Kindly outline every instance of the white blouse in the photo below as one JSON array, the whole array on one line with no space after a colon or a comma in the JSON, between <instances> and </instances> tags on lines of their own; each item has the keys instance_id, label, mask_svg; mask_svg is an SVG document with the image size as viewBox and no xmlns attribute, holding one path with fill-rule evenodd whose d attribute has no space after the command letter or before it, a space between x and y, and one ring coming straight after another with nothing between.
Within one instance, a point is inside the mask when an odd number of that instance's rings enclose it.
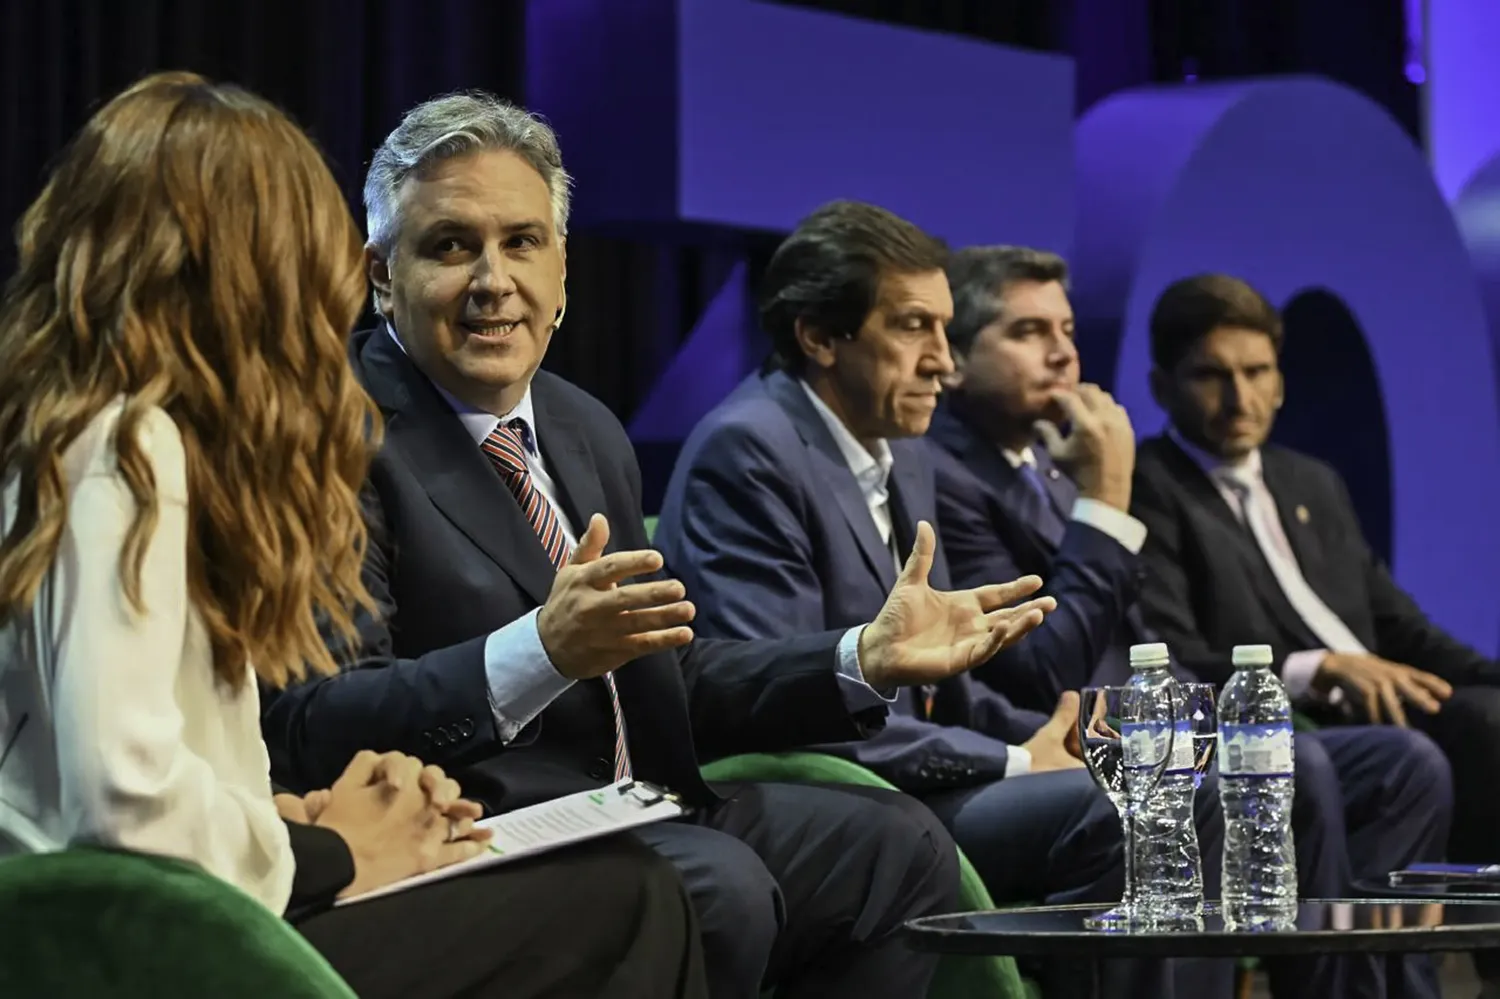
<instances>
[{"instance_id":1,"label":"white blouse","mask_svg":"<svg viewBox=\"0 0 1500 999\"><path fill-rule=\"evenodd\" d=\"M247 892L279 915L289 900L294 864L286 829L272 801L268 755L260 733L258 691L252 678L233 691L216 679L206 631L187 594L187 555L190 545L185 457L180 431L164 411L154 408L139 425L140 442L154 472L160 513L141 568L145 613L134 612L119 581L121 548L137 508L115 458L113 440L123 401L118 401L96 417L64 454L69 514L59 550L32 613L0 625L0 855L60 850L74 844L93 844L187 859ZM2 531L15 521L18 484L14 475L4 484Z\"/></svg>"}]
</instances>

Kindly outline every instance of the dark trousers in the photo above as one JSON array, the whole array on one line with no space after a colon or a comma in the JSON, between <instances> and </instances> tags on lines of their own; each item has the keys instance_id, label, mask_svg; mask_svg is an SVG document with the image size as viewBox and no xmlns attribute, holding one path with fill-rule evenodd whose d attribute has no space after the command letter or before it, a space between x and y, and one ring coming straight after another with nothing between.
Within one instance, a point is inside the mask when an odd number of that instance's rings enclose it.
<instances>
[{"instance_id":1,"label":"dark trousers","mask_svg":"<svg viewBox=\"0 0 1500 999\"><path fill-rule=\"evenodd\" d=\"M1420 733L1391 727L1339 726L1297 735L1295 749L1295 790L1292 810L1301 898L1349 898L1353 880L1383 881L1387 873L1411 863L1441 859L1454 798L1448 767L1438 746ZM1353 956L1338 958L1279 959L1265 963L1275 999L1322 999L1329 996L1376 999L1385 995L1384 957ZM1415 955L1404 960L1405 996L1437 998L1439 991L1431 959Z\"/></svg>"},{"instance_id":2,"label":"dark trousers","mask_svg":"<svg viewBox=\"0 0 1500 999\"><path fill-rule=\"evenodd\" d=\"M1123 892L1123 828L1116 809L1084 769L1013 777L977 788L927 795L923 799L948 828L976 868L997 904L1028 902L1034 904L1115 903ZM1168 999L1173 995L1198 999L1229 996L1233 967L1222 961L1121 961L1104 962L1100 969L1100 994L1125 999ZM1198 793L1195 815L1206 880L1218 885L1217 870L1222 851L1222 828L1216 790L1210 780ZM1092 968L1085 962L1042 962L1028 969L1040 979L1047 998L1092 994Z\"/></svg>"},{"instance_id":3,"label":"dark trousers","mask_svg":"<svg viewBox=\"0 0 1500 999\"><path fill-rule=\"evenodd\" d=\"M645 827L637 834L677 866L695 906L702 932L711 994L716 999L754 999L764 986L776 986L781 999L914 999L923 995L936 966L936 957L912 951L898 938L901 925L912 918L958 910L957 854L950 836L918 801L893 792L859 786L754 784L718 788L727 800L686 820Z\"/></svg>"},{"instance_id":4,"label":"dark trousers","mask_svg":"<svg viewBox=\"0 0 1500 999\"><path fill-rule=\"evenodd\" d=\"M618 836L319 914L297 921L296 926L362 999L435 999L446 997L525 999L575 999L586 996L607 996L611 999L703 999L707 994L702 955L692 906L673 866L629 836Z\"/></svg>"},{"instance_id":5,"label":"dark trousers","mask_svg":"<svg viewBox=\"0 0 1500 999\"><path fill-rule=\"evenodd\" d=\"M1414 710L1407 711L1412 723L1430 735L1443 751L1452 769L1455 798L1452 827L1448 843L1447 860L1464 863L1500 863L1500 835L1496 834L1492 803L1496 787L1500 787L1500 687L1462 686L1456 689L1437 715L1429 716ZM1475 951L1473 958L1481 978L1491 987L1500 988L1500 950Z\"/></svg>"}]
</instances>

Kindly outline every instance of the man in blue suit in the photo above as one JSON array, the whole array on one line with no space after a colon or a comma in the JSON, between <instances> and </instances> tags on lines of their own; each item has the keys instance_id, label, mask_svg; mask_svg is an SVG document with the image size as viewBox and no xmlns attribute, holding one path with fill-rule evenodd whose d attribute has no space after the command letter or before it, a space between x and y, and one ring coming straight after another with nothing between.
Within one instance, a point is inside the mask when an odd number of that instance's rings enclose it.
<instances>
[{"instance_id":1,"label":"man in blue suit","mask_svg":"<svg viewBox=\"0 0 1500 999\"><path fill-rule=\"evenodd\" d=\"M955 252L947 270L956 308L948 332L956 366L946 403L933 420L939 528L954 585L993 573L1041 575L1060 606L1019 650L1003 650L977 672L982 682L1024 704L1041 705L1057 691L1091 681L1117 683L1127 674L1127 645L1156 640L1137 605L1145 579L1138 555L1148 540L1146 526L1129 515L1136 439L1124 410L1099 387L1082 383L1064 260L1053 254L1020 247L974 247ZM1297 736L1294 822L1302 897L1342 897L1355 877L1377 878L1412 861L1439 859L1451 812L1451 780L1441 753L1429 739L1409 730L1363 726L1326 730ZM1382 995L1377 962L1352 958L1344 961L1270 962L1273 990L1279 995ZM1420 961L1412 961L1407 995L1435 995Z\"/></svg>"},{"instance_id":2,"label":"man in blue suit","mask_svg":"<svg viewBox=\"0 0 1500 999\"><path fill-rule=\"evenodd\" d=\"M953 311L944 270L948 250L915 226L875 206L836 201L807 217L774 255L764 279L761 316L776 351L766 373L749 378L689 435L668 489L655 541L695 601L697 633L724 638L764 638L819 631L869 619L936 515L933 473L922 441L944 378L953 371L944 331ZM925 802L954 835L998 900L1058 902L1117 899L1122 885L1120 827L1115 811L1074 754L1077 694L1068 692L1043 712L1024 710L962 674L923 689L900 691L884 730L863 742L820 747L866 766ZM1170 995L1162 963L1125 963L1108 969L1108 995ZM1217 802L1205 797L1200 837L1204 859L1215 868L1220 849ZM943 545L937 544L927 580L938 590L950 585ZM1068 968L1042 968L1049 996L1069 993ZM1217 994L1197 976L1191 995ZM1219 990L1227 991L1227 969L1214 967Z\"/></svg>"}]
</instances>

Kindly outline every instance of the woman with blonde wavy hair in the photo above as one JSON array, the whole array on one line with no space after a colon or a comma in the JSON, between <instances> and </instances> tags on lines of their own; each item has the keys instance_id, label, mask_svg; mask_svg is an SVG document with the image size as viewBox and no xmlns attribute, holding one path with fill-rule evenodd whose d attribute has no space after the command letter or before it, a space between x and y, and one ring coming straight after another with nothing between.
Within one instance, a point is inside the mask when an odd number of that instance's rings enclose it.
<instances>
[{"instance_id":1,"label":"woman with blonde wavy hair","mask_svg":"<svg viewBox=\"0 0 1500 999\"><path fill-rule=\"evenodd\" d=\"M258 689L336 670L319 626L351 639L356 615L375 612L359 577L366 536L358 495L379 430L378 415L350 372L345 343L365 300L360 238L332 175L307 137L272 105L247 92L182 73L151 76L106 103L83 128L18 226L19 266L0 305L0 856L95 845L186 858L294 920L362 995L699 995L702 985L692 913L670 866L642 847L607 842L518 869L504 867L331 911L330 902L479 854L487 835L472 825L480 812L441 771L399 754L362 753L333 787L301 798L272 793L266 747L260 735ZM497 935L520 911L528 928ZM400 927L400 947L377 946ZM587 900L570 887L590 883Z\"/></svg>"}]
</instances>

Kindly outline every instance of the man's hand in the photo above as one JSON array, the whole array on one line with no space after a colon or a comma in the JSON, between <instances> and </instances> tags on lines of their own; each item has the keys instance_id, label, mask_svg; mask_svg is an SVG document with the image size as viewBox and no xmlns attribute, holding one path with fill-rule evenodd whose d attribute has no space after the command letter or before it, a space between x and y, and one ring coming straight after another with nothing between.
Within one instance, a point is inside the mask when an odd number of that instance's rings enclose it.
<instances>
[{"instance_id":1,"label":"man's hand","mask_svg":"<svg viewBox=\"0 0 1500 999\"><path fill-rule=\"evenodd\" d=\"M1007 607L1040 589L1042 580L1031 575L1009 583L951 592L934 591L927 582L937 544L932 527L924 521L918 524L915 544L906 565L876 619L865 628L860 638L859 659L866 682L878 689L935 683L981 664L1034 629L1057 604L1050 596Z\"/></svg>"},{"instance_id":2,"label":"man's hand","mask_svg":"<svg viewBox=\"0 0 1500 999\"><path fill-rule=\"evenodd\" d=\"M1408 727L1403 701L1409 703L1429 714L1437 713L1452 693L1451 685L1437 676L1369 654L1331 652L1326 654L1312 682L1313 689L1325 694L1338 687L1365 709L1371 724L1387 721L1401 727Z\"/></svg>"},{"instance_id":3,"label":"man's hand","mask_svg":"<svg viewBox=\"0 0 1500 999\"><path fill-rule=\"evenodd\" d=\"M1031 774L1084 767L1079 746L1078 723L1080 700L1077 692L1068 691L1063 693L1050 719L1022 746L1031 756Z\"/></svg>"},{"instance_id":4,"label":"man's hand","mask_svg":"<svg viewBox=\"0 0 1500 999\"><path fill-rule=\"evenodd\" d=\"M311 824L313 820L309 816L304 803L304 799L292 794L280 793L273 796L274 803L281 818L287 821L302 824Z\"/></svg>"},{"instance_id":5,"label":"man's hand","mask_svg":"<svg viewBox=\"0 0 1500 999\"><path fill-rule=\"evenodd\" d=\"M349 847L355 866L355 878L341 895L351 896L479 855L492 832L473 826L483 811L478 804L457 798L457 784L449 786L414 759L396 754L379 755L366 750L357 755L329 792L315 824L336 831ZM389 773L401 772L394 785L377 772L383 767ZM423 788L431 785L433 794Z\"/></svg>"},{"instance_id":6,"label":"man's hand","mask_svg":"<svg viewBox=\"0 0 1500 999\"><path fill-rule=\"evenodd\" d=\"M594 514L569 563L560 570L537 620L539 638L554 667L565 677L576 680L599 677L642 655L687 645L694 637L688 625L695 615L695 607L685 599L685 589L676 579L620 585L628 578L655 573L664 565L660 553L650 550L604 553L610 531L605 517Z\"/></svg>"},{"instance_id":7,"label":"man's hand","mask_svg":"<svg viewBox=\"0 0 1500 999\"><path fill-rule=\"evenodd\" d=\"M1035 428L1052 458L1076 480L1081 496L1101 501L1124 512L1129 509L1135 453L1135 436L1127 412L1108 393L1096 385L1085 383L1079 385L1076 392L1060 389L1052 393L1053 399L1066 414L1071 432L1064 438L1055 424L1046 420L1037 421Z\"/></svg>"}]
</instances>

